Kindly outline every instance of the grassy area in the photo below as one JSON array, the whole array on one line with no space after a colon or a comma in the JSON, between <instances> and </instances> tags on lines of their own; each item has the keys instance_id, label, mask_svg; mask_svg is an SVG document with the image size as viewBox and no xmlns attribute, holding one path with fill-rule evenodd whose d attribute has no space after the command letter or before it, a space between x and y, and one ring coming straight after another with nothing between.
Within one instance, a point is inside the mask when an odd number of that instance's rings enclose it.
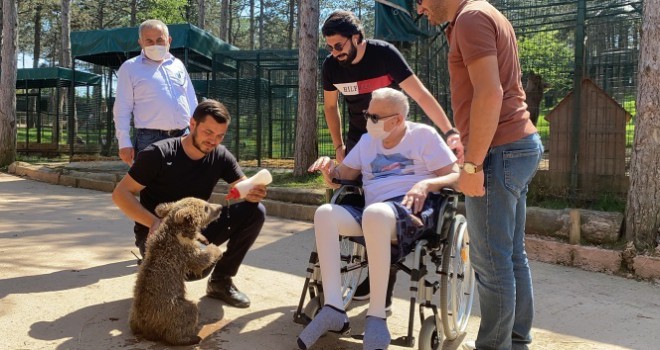
<instances>
[{"instance_id":1,"label":"grassy area","mask_svg":"<svg viewBox=\"0 0 660 350\"><path fill-rule=\"evenodd\" d=\"M554 209L577 208L593 210L624 213L626 204L626 199L610 193L602 193L598 198L590 200L581 199L573 200L569 199L568 196L560 196L555 194L543 193L544 192L531 184L527 198L527 205L532 206L550 209Z\"/></svg>"},{"instance_id":2,"label":"grassy area","mask_svg":"<svg viewBox=\"0 0 660 350\"><path fill-rule=\"evenodd\" d=\"M303 176L294 176L291 170L278 169L271 171L273 179L272 186L288 188L315 189L323 189L327 188L320 173L307 174ZM255 174L260 169L251 167L244 169L245 174L249 177Z\"/></svg>"}]
</instances>

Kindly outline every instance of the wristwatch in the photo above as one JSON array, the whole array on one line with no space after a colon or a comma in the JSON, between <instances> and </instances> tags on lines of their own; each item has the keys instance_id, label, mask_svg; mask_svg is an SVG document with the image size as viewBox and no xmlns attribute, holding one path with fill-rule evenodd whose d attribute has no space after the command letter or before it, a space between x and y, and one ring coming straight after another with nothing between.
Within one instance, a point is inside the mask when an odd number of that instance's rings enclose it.
<instances>
[{"instance_id":1,"label":"wristwatch","mask_svg":"<svg viewBox=\"0 0 660 350\"><path fill-rule=\"evenodd\" d=\"M475 165L474 163L468 162L464 162L462 168L466 173L470 174L474 174L483 170L483 164Z\"/></svg>"},{"instance_id":2,"label":"wristwatch","mask_svg":"<svg viewBox=\"0 0 660 350\"><path fill-rule=\"evenodd\" d=\"M443 134L443 136L445 140L450 136L454 134L459 134L458 130L456 128L452 128L447 131L447 132Z\"/></svg>"}]
</instances>

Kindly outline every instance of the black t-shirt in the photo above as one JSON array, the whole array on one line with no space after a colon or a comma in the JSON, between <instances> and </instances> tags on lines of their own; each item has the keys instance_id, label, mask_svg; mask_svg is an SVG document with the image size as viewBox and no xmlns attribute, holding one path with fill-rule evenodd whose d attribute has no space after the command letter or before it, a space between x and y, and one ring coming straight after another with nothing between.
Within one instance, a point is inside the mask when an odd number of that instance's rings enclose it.
<instances>
[{"instance_id":1,"label":"black t-shirt","mask_svg":"<svg viewBox=\"0 0 660 350\"><path fill-rule=\"evenodd\" d=\"M235 182L244 175L234 156L222 145L217 146L214 150L198 160L191 160L185 152L180 137L156 142L139 152L132 167L128 173L134 180L145 187L140 193L140 202L145 208L153 213L157 205L161 203L176 201L186 197L194 197L208 201L218 180L222 179L228 183Z\"/></svg>"},{"instance_id":2,"label":"black t-shirt","mask_svg":"<svg viewBox=\"0 0 660 350\"><path fill-rule=\"evenodd\" d=\"M338 90L343 96L348 106L349 116L349 129L347 138L357 143L362 135L366 132L366 121L363 117L363 111L367 109L371 98L371 92L380 88L389 87L399 89L398 84L414 74L412 70L398 50L391 44L380 40L368 39L364 56L357 64L353 64L348 67L341 66L337 60L329 54L325 59L322 68L323 90L332 91Z\"/></svg>"}]
</instances>

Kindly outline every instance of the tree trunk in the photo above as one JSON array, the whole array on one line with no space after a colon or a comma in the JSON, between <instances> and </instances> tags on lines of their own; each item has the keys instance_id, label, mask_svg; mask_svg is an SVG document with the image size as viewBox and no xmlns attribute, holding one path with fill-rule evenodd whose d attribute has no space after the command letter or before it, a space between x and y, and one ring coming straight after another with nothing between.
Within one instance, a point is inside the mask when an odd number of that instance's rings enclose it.
<instances>
[{"instance_id":1,"label":"tree trunk","mask_svg":"<svg viewBox=\"0 0 660 350\"><path fill-rule=\"evenodd\" d=\"M260 7L259 12L258 30L259 36L259 44L258 49L263 49L264 45L264 30L263 32L264 26L264 0L259 0Z\"/></svg>"},{"instance_id":2,"label":"tree trunk","mask_svg":"<svg viewBox=\"0 0 660 350\"><path fill-rule=\"evenodd\" d=\"M71 66L71 57L70 34L70 27L71 23L70 18L70 6L71 0L61 0L61 59L60 66L70 68Z\"/></svg>"},{"instance_id":3,"label":"tree trunk","mask_svg":"<svg viewBox=\"0 0 660 350\"><path fill-rule=\"evenodd\" d=\"M318 51L319 5L319 0L302 0L299 10L299 17L300 33L299 40L300 44L299 57L299 92L294 157L294 175L299 176L306 174L306 169L317 157L317 139L316 135L317 117L317 87Z\"/></svg>"},{"instance_id":4,"label":"tree trunk","mask_svg":"<svg viewBox=\"0 0 660 350\"><path fill-rule=\"evenodd\" d=\"M255 1L253 0L249 0L250 13L249 24L250 50L254 50L255 46Z\"/></svg>"},{"instance_id":5,"label":"tree trunk","mask_svg":"<svg viewBox=\"0 0 660 350\"><path fill-rule=\"evenodd\" d=\"M68 68L72 67L71 47L70 38L71 21L70 14L70 8L71 0L61 0L61 59L60 66ZM68 85L62 92L61 97L63 103L65 99L68 99L67 107L67 113L62 115L69 116L66 122L68 133L68 142L70 147L73 147L75 137L78 131L77 126L77 118L75 104L75 89ZM70 153L72 156L74 150L71 148Z\"/></svg>"},{"instance_id":6,"label":"tree trunk","mask_svg":"<svg viewBox=\"0 0 660 350\"><path fill-rule=\"evenodd\" d=\"M234 26L234 2L231 0L229 0L229 5L227 15L227 42L233 45L234 43L234 38L232 37ZM239 20L238 22L239 28L241 23Z\"/></svg>"},{"instance_id":7,"label":"tree trunk","mask_svg":"<svg viewBox=\"0 0 660 350\"><path fill-rule=\"evenodd\" d=\"M41 55L41 41L40 43L41 35L41 28L42 30L41 21L41 14L42 6L37 4L35 9L34 24L34 35L33 58L33 68L39 68L39 58Z\"/></svg>"},{"instance_id":8,"label":"tree trunk","mask_svg":"<svg viewBox=\"0 0 660 350\"><path fill-rule=\"evenodd\" d=\"M288 27L287 48L292 50L293 46L293 42L295 23L295 14L296 0L289 0L289 20Z\"/></svg>"},{"instance_id":9,"label":"tree trunk","mask_svg":"<svg viewBox=\"0 0 660 350\"><path fill-rule=\"evenodd\" d=\"M2 0L2 42L0 50L0 54L3 58L0 64L0 84L3 88L0 91L0 166L6 166L14 162L16 154L16 93L15 89L17 70L17 51L18 29L18 21L17 4L15 0Z\"/></svg>"},{"instance_id":10,"label":"tree trunk","mask_svg":"<svg viewBox=\"0 0 660 350\"><path fill-rule=\"evenodd\" d=\"M98 24L97 28L100 29L104 29L105 27L105 15L104 17L106 7L105 0L97 0L98 7L97 10L96 20ZM70 54L70 47L69 49L69 56ZM69 31L70 29L70 23L69 25Z\"/></svg>"},{"instance_id":11,"label":"tree trunk","mask_svg":"<svg viewBox=\"0 0 660 350\"><path fill-rule=\"evenodd\" d=\"M301 10L300 12L301 6L301 0L296 0L296 4L297 20L295 24L294 38L300 38L300 33L301 27L300 29L301 23ZM297 42L293 42L293 47L300 47L300 42L296 43Z\"/></svg>"},{"instance_id":12,"label":"tree trunk","mask_svg":"<svg viewBox=\"0 0 660 350\"><path fill-rule=\"evenodd\" d=\"M41 17L42 5L37 4L35 8L35 12L33 24L34 24L34 34L33 57L33 69L39 68L39 59L41 55L41 40L40 42L42 32ZM28 128L33 128L37 126L37 98L33 97L29 97L27 98L29 105L29 116L31 117L26 120ZM29 93L35 93L38 91L35 89L31 89Z\"/></svg>"},{"instance_id":13,"label":"tree trunk","mask_svg":"<svg viewBox=\"0 0 660 350\"><path fill-rule=\"evenodd\" d=\"M230 6L229 5L230 0L222 0L221 4L220 23L220 28L219 33L220 37L223 41L228 42L229 40L228 32L230 15L229 10Z\"/></svg>"},{"instance_id":14,"label":"tree trunk","mask_svg":"<svg viewBox=\"0 0 660 350\"><path fill-rule=\"evenodd\" d=\"M206 10L205 5L205 0L198 0L198 27L202 29L206 28L205 27L205 14Z\"/></svg>"},{"instance_id":15,"label":"tree trunk","mask_svg":"<svg viewBox=\"0 0 660 350\"><path fill-rule=\"evenodd\" d=\"M137 26L137 24L138 0L131 0L130 5L130 26L133 27Z\"/></svg>"},{"instance_id":16,"label":"tree trunk","mask_svg":"<svg viewBox=\"0 0 660 350\"><path fill-rule=\"evenodd\" d=\"M653 250L658 244L660 240L659 230L660 224L660 168L660 114L660 92L657 87L660 86L660 72L657 68L660 63L660 58L657 54L660 50L660 29L657 25L660 20L660 0L646 0L644 4L642 27L641 50L639 62L639 80L635 126L634 144L631 161L630 180L630 187L627 200L626 217L626 238L633 242L638 251L646 251Z\"/></svg>"}]
</instances>

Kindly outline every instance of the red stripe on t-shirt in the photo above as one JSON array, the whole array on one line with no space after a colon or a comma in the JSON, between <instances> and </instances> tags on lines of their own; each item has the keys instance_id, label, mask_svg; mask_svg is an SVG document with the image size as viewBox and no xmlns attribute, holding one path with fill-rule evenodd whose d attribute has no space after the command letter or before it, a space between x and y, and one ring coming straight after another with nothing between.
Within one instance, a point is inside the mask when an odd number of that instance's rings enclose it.
<instances>
[{"instance_id":1,"label":"red stripe on t-shirt","mask_svg":"<svg viewBox=\"0 0 660 350\"><path fill-rule=\"evenodd\" d=\"M394 80L388 75L384 75L379 77L375 78L368 79L357 82L358 90L358 94L365 94L370 93L377 89L387 87L391 85Z\"/></svg>"}]
</instances>

